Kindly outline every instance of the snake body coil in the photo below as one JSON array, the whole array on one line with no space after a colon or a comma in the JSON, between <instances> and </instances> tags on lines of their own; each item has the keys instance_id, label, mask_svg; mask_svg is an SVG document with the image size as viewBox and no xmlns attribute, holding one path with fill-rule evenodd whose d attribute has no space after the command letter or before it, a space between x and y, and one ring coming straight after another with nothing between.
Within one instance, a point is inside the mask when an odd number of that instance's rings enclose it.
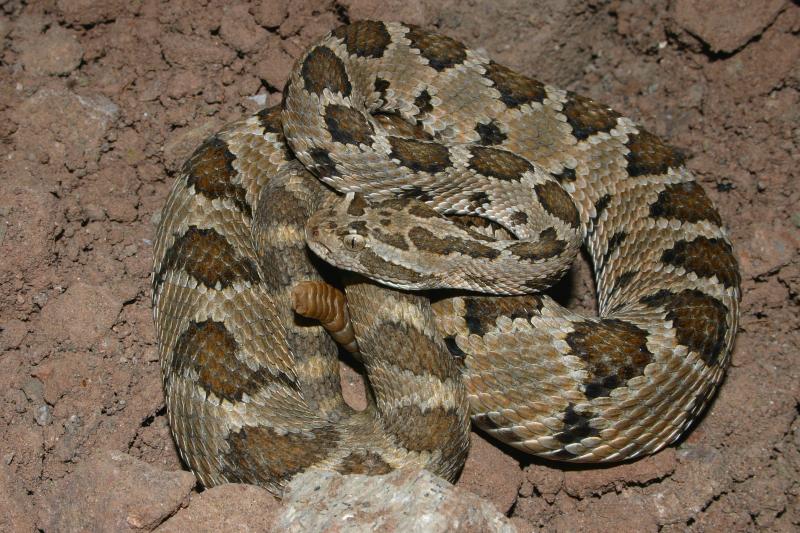
<instances>
[{"instance_id":1,"label":"snake body coil","mask_svg":"<svg viewBox=\"0 0 800 533\"><path fill-rule=\"evenodd\" d=\"M656 451L679 437L700 414L723 377L737 327L740 276L718 212L684 165L681 154L626 118L593 101L520 75L451 39L402 24L364 21L336 29L302 55L286 87L283 108L270 108L224 129L201 145L185 165L164 208L156 239L153 287L154 311L170 425L183 458L205 485L232 482L258 483L276 492L296 473L309 467L377 474L412 462L453 480L466 457L469 418L499 439L539 456L568 461L617 461ZM340 397L335 346L320 328L292 314L292 289L301 281L322 279L306 248L305 228L314 251L333 262L395 286L413 288L450 286L502 294L529 293L548 286L566 270L582 243L595 267L600 317L583 317L540 295L447 297L430 306L425 298L359 282L346 288L350 322L336 313L324 315L346 329L351 321L374 394L366 411L354 412ZM480 216L510 233L508 240L440 217ZM342 193L359 193L340 199L320 182Z\"/></svg>"}]
</instances>

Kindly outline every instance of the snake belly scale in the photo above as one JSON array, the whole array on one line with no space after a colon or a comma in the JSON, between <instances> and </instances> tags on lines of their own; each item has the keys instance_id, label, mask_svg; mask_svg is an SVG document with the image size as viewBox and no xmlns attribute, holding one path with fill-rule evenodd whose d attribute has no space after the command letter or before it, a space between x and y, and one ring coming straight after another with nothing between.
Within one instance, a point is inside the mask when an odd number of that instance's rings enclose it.
<instances>
[{"instance_id":1,"label":"snake belly scale","mask_svg":"<svg viewBox=\"0 0 800 533\"><path fill-rule=\"evenodd\" d=\"M231 125L204 142L184 165L164 208L155 243L153 300L168 418L183 459L205 486L234 481L260 484L277 493L295 473L310 468L378 474L410 463L453 480L467 452L469 417L490 434L522 450L551 459L582 462L619 461L655 452L678 438L700 414L723 378L737 328L740 278L737 264L717 210L686 168L682 154L620 114L589 99L527 78L444 36L399 23L362 21L338 28L312 45L299 59L285 88L283 103ZM361 280L347 285L348 319L325 315L341 332L352 328L370 381L369 406L359 413L346 406L339 390L336 347L321 327L292 312L292 293L302 281L321 282L322 263L307 251L310 246L321 258L391 286L411 289L453 287L464 290L431 303L422 295L392 290ZM567 270L581 245L588 249L595 271L600 316L584 317L537 293ZM341 312L341 301L306 301ZM464 265L446 274L448 263Z\"/></svg>"}]
</instances>

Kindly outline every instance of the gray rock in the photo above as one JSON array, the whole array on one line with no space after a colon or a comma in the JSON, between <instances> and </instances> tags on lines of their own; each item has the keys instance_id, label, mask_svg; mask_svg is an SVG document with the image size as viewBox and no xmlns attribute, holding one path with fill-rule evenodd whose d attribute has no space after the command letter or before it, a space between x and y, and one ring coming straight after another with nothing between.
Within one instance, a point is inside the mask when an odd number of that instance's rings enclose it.
<instances>
[{"instance_id":1,"label":"gray rock","mask_svg":"<svg viewBox=\"0 0 800 533\"><path fill-rule=\"evenodd\" d=\"M45 405L38 406L35 412L35 420L37 424L41 426L45 426L49 424L52 420L52 407Z\"/></svg>"},{"instance_id":2,"label":"gray rock","mask_svg":"<svg viewBox=\"0 0 800 533\"><path fill-rule=\"evenodd\" d=\"M517 530L492 504L469 492L458 489L427 471L403 469L382 476L342 475L333 472L313 471L299 475L290 483L284 496L284 506L273 527L273 531L319 531L324 532L341 531L364 532L380 531L384 533L417 531L434 532L513 532Z\"/></svg>"}]
</instances>

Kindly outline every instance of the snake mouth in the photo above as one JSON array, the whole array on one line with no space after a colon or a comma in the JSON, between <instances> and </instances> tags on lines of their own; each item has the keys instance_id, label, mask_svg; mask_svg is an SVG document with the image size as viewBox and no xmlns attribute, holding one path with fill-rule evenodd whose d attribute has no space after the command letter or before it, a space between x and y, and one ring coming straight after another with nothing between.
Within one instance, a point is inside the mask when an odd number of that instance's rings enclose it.
<instances>
[{"instance_id":1,"label":"snake mouth","mask_svg":"<svg viewBox=\"0 0 800 533\"><path fill-rule=\"evenodd\" d=\"M333 256L333 252L328 246L318 241L310 239L310 234L307 235L306 243L310 250L316 255L327 262Z\"/></svg>"},{"instance_id":2,"label":"snake mouth","mask_svg":"<svg viewBox=\"0 0 800 533\"><path fill-rule=\"evenodd\" d=\"M323 258L330 256L332 250L328 247L320 242L321 232L319 224L315 222L313 215L306 223L305 228L305 239L308 247L317 255Z\"/></svg>"}]
</instances>

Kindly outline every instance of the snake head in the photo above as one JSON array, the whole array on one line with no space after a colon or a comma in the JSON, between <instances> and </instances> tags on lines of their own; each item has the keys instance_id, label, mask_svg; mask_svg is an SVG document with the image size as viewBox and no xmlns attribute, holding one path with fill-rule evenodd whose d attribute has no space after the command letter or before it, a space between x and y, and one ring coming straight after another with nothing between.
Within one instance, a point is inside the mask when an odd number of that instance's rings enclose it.
<instances>
[{"instance_id":1,"label":"snake head","mask_svg":"<svg viewBox=\"0 0 800 533\"><path fill-rule=\"evenodd\" d=\"M359 253L367 247L367 235L366 224L351 213L361 213L359 206L367 204L362 196L349 193L344 198L327 204L308 219L305 227L307 244L316 255L333 265L348 270L354 270L359 260Z\"/></svg>"},{"instance_id":2,"label":"snake head","mask_svg":"<svg viewBox=\"0 0 800 533\"><path fill-rule=\"evenodd\" d=\"M385 285L401 289L416 290L434 288L430 281L436 277L434 273L424 272L415 263L413 252L401 230L407 223L409 201L418 209L426 209L435 214L432 209L417 201L391 199L372 204L359 194L349 193L324 206L310 217L305 226L307 244L314 253L333 266L361 274Z\"/></svg>"}]
</instances>

